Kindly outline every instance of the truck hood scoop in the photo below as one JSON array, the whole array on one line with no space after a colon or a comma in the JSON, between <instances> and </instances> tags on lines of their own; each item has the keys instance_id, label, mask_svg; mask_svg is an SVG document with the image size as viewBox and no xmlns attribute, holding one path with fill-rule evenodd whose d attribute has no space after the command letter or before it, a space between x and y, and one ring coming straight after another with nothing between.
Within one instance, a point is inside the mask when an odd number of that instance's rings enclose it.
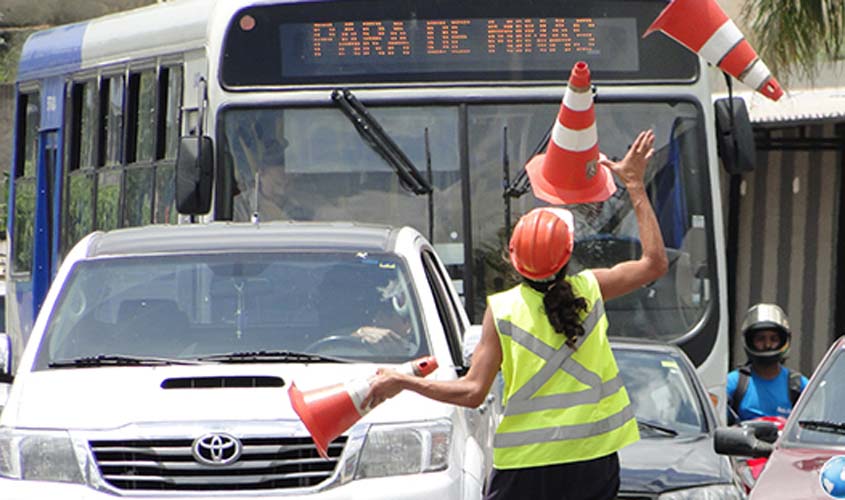
<instances>
[{"instance_id":1,"label":"truck hood scoop","mask_svg":"<svg viewBox=\"0 0 845 500\"><path fill-rule=\"evenodd\" d=\"M286 384L282 378L273 376L206 376L200 377L167 378L161 382L161 389L206 389L229 388L261 388L282 387Z\"/></svg>"}]
</instances>

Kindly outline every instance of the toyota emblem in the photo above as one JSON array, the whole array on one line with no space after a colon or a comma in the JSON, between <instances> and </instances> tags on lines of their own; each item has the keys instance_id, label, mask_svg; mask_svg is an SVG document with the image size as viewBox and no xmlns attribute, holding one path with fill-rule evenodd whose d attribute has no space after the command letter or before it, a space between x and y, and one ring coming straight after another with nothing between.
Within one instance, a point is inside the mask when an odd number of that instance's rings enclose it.
<instances>
[{"instance_id":1,"label":"toyota emblem","mask_svg":"<svg viewBox=\"0 0 845 500\"><path fill-rule=\"evenodd\" d=\"M192 449L192 453L195 460L202 464L220 466L225 465L229 465L237 461L241 454L242 448L240 440L230 434L222 433L209 433L198 438L193 442Z\"/></svg>"}]
</instances>

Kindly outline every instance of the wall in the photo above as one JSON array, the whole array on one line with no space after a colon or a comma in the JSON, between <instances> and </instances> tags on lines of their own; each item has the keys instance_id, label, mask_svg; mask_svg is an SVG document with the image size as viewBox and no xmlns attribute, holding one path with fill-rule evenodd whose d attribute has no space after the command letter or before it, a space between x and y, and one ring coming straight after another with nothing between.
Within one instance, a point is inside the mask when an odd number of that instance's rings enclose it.
<instances>
[{"instance_id":1,"label":"wall","mask_svg":"<svg viewBox=\"0 0 845 500\"><path fill-rule=\"evenodd\" d=\"M733 320L737 331L749 306L761 301L779 304L789 316L794 335L787 365L809 375L833 340L840 335L837 313L844 313L836 302L842 291L837 289L839 252L843 223L840 212L845 154L845 125L817 124L757 130L757 169L742 176L740 187L737 268ZM733 364L743 363L746 358L738 335L733 344Z\"/></svg>"}]
</instances>

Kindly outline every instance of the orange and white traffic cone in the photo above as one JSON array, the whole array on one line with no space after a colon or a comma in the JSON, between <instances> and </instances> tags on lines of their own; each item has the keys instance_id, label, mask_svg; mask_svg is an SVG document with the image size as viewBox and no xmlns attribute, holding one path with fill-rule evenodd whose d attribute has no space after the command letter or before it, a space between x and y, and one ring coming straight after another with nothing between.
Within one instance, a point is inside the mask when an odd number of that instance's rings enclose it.
<instances>
[{"instance_id":1,"label":"orange and white traffic cone","mask_svg":"<svg viewBox=\"0 0 845 500\"><path fill-rule=\"evenodd\" d=\"M289 396L292 406L309 432L321 456L328 460L327 448L330 442L343 433L371 410L362 406L362 402L368 393L370 382L369 378L365 378L303 392L293 382L289 389ZM396 370L401 373L423 377L433 372L439 366L434 356L427 356L403 364Z\"/></svg>"},{"instance_id":2,"label":"orange and white traffic cone","mask_svg":"<svg viewBox=\"0 0 845 500\"><path fill-rule=\"evenodd\" d=\"M598 164L599 150L589 67L586 62L577 62L571 71L569 80L546 152L535 156L525 167L535 196L552 204L572 204L604 201L616 191L616 185L608 169Z\"/></svg>"},{"instance_id":3,"label":"orange and white traffic cone","mask_svg":"<svg viewBox=\"0 0 845 500\"><path fill-rule=\"evenodd\" d=\"M782 97L783 91L777 81L734 23L714 0L673 0L661 13L644 34L643 37L659 30L702 57L757 91L775 101Z\"/></svg>"}]
</instances>

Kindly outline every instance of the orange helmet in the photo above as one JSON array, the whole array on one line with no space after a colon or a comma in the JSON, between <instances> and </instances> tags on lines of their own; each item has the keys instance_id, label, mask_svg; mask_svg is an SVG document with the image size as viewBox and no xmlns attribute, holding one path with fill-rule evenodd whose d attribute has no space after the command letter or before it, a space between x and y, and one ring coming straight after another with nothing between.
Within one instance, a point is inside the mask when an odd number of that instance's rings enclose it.
<instances>
[{"instance_id":1,"label":"orange helmet","mask_svg":"<svg viewBox=\"0 0 845 500\"><path fill-rule=\"evenodd\" d=\"M562 208L543 207L532 210L521 217L513 231L509 246L511 263L520 274L532 280L541 281L552 277L560 271L569 260L573 249L574 239L574 219L570 211Z\"/></svg>"}]
</instances>

